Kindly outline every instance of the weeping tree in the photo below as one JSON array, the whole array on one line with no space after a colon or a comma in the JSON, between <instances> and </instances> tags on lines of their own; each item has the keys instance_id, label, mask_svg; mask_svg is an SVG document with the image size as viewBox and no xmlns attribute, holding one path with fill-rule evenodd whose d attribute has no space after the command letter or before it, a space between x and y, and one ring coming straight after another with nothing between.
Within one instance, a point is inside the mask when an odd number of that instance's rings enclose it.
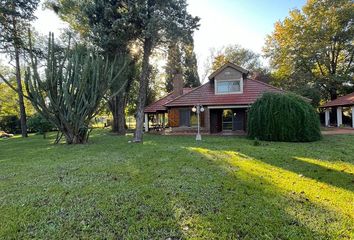
<instances>
[{"instance_id":1,"label":"weeping tree","mask_svg":"<svg viewBox=\"0 0 354 240\"><path fill-rule=\"evenodd\" d=\"M25 84L28 96L36 110L45 118L56 126L59 131L56 141L57 144L63 135L68 144L82 144L88 142L90 122L98 112L100 104L111 82L116 81L120 74L124 66L117 67L116 61L102 56L97 51L78 45L71 47L70 42L66 49L59 51L54 42L54 35L50 33L48 44L48 50L46 67L43 79L40 73L37 60L32 53L32 46L30 49L31 67L28 68L25 75ZM120 92L118 91L111 95L111 97ZM121 84L123 89L124 83Z\"/></svg>"},{"instance_id":2,"label":"weeping tree","mask_svg":"<svg viewBox=\"0 0 354 240\"><path fill-rule=\"evenodd\" d=\"M274 141L299 142L304 142L315 141L321 139L320 124L318 115L312 106L300 96L288 93L265 93L262 97L255 102L250 109L248 115L248 133L251 138L257 138L261 140Z\"/></svg>"}]
</instances>

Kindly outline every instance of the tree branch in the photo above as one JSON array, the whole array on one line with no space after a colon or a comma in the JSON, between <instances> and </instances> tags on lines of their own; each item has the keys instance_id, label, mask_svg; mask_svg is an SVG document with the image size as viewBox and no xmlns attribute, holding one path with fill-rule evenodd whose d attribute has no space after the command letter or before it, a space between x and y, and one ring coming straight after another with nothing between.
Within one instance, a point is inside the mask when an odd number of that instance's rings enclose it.
<instances>
[{"instance_id":1,"label":"tree branch","mask_svg":"<svg viewBox=\"0 0 354 240\"><path fill-rule=\"evenodd\" d=\"M349 62L345 71L346 74L350 68L351 64L353 60L354 52L352 52L351 55Z\"/></svg>"},{"instance_id":2,"label":"tree branch","mask_svg":"<svg viewBox=\"0 0 354 240\"><path fill-rule=\"evenodd\" d=\"M10 88L16 92L17 92L17 88L10 83L0 72L0 77Z\"/></svg>"},{"instance_id":3,"label":"tree branch","mask_svg":"<svg viewBox=\"0 0 354 240\"><path fill-rule=\"evenodd\" d=\"M18 89L14 86L0 73L0 77L11 89L17 93L18 91ZM30 99L27 95L23 94L23 95L26 99L30 100Z\"/></svg>"},{"instance_id":4,"label":"tree branch","mask_svg":"<svg viewBox=\"0 0 354 240\"><path fill-rule=\"evenodd\" d=\"M319 68L322 75L323 76L325 76L322 68L321 64L320 64L318 59L317 56L315 56L316 62Z\"/></svg>"}]
</instances>

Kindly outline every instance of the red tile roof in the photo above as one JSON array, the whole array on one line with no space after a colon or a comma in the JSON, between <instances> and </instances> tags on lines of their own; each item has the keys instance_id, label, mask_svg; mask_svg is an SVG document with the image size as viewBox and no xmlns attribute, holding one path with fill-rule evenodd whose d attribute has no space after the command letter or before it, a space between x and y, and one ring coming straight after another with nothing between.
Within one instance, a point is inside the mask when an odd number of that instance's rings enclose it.
<instances>
[{"instance_id":1,"label":"red tile roof","mask_svg":"<svg viewBox=\"0 0 354 240\"><path fill-rule=\"evenodd\" d=\"M320 107L328 107L345 106L350 106L350 105L354 106L354 92L349 94L338 98L332 101L330 101Z\"/></svg>"},{"instance_id":2,"label":"red tile roof","mask_svg":"<svg viewBox=\"0 0 354 240\"><path fill-rule=\"evenodd\" d=\"M176 98L176 96L172 94L174 93L172 92L170 93L164 97L151 104L144 109L144 112L147 113L155 113L158 111L167 111L166 107L163 105L170 101ZM183 94L185 94L193 90L193 88L183 88Z\"/></svg>"},{"instance_id":3,"label":"red tile roof","mask_svg":"<svg viewBox=\"0 0 354 240\"><path fill-rule=\"evenodd\" d=\"M282 90L270 85L260 81L251 79L245 79L244 82L244 88L242 94L215 94L214 90L214 86L209 82L199 87L194 89L188 93L180 96L170 101L166 102L165 106L169 107L184 106L192 106L196 104L209 105L248 105L253 103L265 92L283 92Z\"/></svg>"}]
</instances>

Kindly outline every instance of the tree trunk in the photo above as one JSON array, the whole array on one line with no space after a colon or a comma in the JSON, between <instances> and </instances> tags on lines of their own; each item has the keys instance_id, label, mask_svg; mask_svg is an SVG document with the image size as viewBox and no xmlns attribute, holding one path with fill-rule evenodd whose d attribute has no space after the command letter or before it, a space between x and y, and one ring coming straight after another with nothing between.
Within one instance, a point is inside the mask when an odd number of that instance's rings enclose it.
<instances>
[{"instance_id":1,"label":"tree trunk","mask_svg":"<svg viewBox=\"0 0 354 240\"><path fill-rule=\"evenodd\" d=\"M109 107L111 111L113 116L113 120L112 131L120 135L124 135L126 134L125 109L125 105L126 99L125 94L121 94L119 95L114 97L109 103Z\"/></svg>"},{"instance_id":2,"label":"tree trunk","mask_svg":"<svg viewBox=\"0 0 354 240\"><path fill-rule=\"evenodd\" d=\"M65 137L67 145L68 144L83 144L87 143L87 141L88 131L78 132L80 133L74 133L71 131L62 131Z\"/></svg>"},{"instance_id":3,"label":"tree trunk","mask_svg":"<svg viewBox=\"0 0 354 240\"><path fill-rule=\"evenodd\" d=\"M16 17L14 16L12 17L13 33L13 37L15 53L16 76L17 86L17 90L19 101L20 112L21 132L22 137L28 137L27 130L26 118L26 114L24 102L23 90L22 85L21 78L20 63L19 42L17 30L17 24ZM14 10L14 5L12 5L12 6Z\"/></svg>"},{"instance_id":4,"label":"tree trunk","mask_svg":"<svg viewBox=\"0 0 354 240\"><path fill-rule=\"evenodd\" d=\"M24 102L23 90L22 86L20 69L19 54L17 47L15 47L15 52L16 70L17 90L19 101L20 112L21 132L22 137L28 137L27 131L26 114Z\"/></svg>"},{"instance_id":5,"label":"tree trunk","mask_svg":"<svg viewBox=\"0 0 354 240\"><path fill-rule=\"evenodd\" d=\"M138 102L136 117L136 129L134 139L133 141L139 143L137 142L142 142L143 138L144 116L144 110L146 102L148 84L149 82L149 77L150 69L149 59L152 52L153 43L151 38L145 38L144 45L144 53L142 65L142 69L140 79Z\"/></svg>"}]
</instances>

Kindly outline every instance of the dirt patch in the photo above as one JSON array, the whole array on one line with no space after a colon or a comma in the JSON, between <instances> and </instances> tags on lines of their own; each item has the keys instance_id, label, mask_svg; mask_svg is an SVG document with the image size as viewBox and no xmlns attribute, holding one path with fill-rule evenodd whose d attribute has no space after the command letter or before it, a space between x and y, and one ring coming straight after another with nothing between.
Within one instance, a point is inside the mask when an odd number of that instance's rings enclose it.
<instances>
[{"instance_id":1,"label":"dirt patch","mask_svg":"<svg viewBox=\"0 0 354 240\"><path fill-rule=\"evenodd\" d=\"M327 128L321 131L323 135L330 135L347 134L354 134L354 129L352 128Z\"/></svg>"}]
</instances>

